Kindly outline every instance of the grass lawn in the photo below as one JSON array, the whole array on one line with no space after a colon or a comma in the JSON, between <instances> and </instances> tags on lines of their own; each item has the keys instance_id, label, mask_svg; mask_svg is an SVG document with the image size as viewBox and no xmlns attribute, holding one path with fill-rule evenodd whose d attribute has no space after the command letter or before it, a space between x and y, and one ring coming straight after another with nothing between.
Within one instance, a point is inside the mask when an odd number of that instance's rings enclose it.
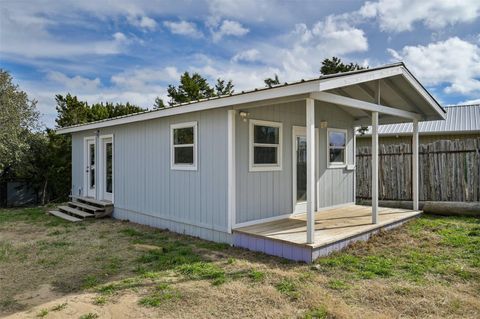
<instances>
[{"instance_id":1,"label":"grass lawn","mask_svg":"<svg viewBox=\"0 0 480 319\"><path fill-rule=\"evenodd\" d=\"M135 224L109 219L89 221L73 224L45 214L42 207L12 210L0 210L0 317L27 318L236 318L393 318L435 317L450 318L480 318L480 220L473 218L424 216L408 223L402 228L378 235L368 242L357 243L346 250L318 260L315 264L306 265L230 247Z\"/></svg>"}]
</instances>

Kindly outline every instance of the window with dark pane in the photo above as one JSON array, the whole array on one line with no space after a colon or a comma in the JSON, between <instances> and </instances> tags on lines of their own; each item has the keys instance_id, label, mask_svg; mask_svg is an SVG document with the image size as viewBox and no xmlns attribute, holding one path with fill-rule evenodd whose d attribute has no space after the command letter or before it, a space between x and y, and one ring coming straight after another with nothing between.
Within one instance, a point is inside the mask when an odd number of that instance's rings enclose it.
<instances>
[{"instance_id":1,"label":"window with dark pane","mask_svg":"<svg viewBox=\"0 0 480 319\"><path fill-rule=\"evenodd\" d=\"M195 130L194 126L185 127L177 128L173 129L173 158L174 164L183 165L194 165L195 159L194 151L195 135Z\"/></svg>"},{"instance_id":2,"label":"window with dark pane","mask_svg":"<svg viewBox=\"0 0 480 319\"><path fill-rule=\"evenodd\" d=\"M265 147L255 146L254 149L254 163L257 164L276 164L277 162L277 148L275 147Z\"/></svg>"},{"instance_id":3,"label":"window with dark pane","mask_svg":"<svg viewBox=\"0 0 480 319\"><path fill-rule=\"evenodd\" d=\"M194 127L184 127L186 128L182 128L174 129L174 145L193 144L194 142Z\"/></svg>"},{"instance_id":4,"label":"window with dark pane","mask_svg":"<svg viewBox=\"0 0 480 319\"><path fill-rule=\"evenodd\" d=\"M255 125L254 128L254 143L265 144L278 144L279 142L279 128L277 127L264 126L260 125Z\"/></svg>"},{"instance_id":5,"label":"window with dark pane","mask_svg":"<svg viewBox=\"0 0 480 319\"><path fill-rule=\"evenodd\" d=\"M112 143L106 143L106 192L111 193L113 192L113 152Z\"/></svg>"},{"instance_id":6,"label":"window with dark pane","mask_svg":"<svg viewBox=\"0 0 480 319\"><path fill-rule=\"evenodd\" d=\"M194 162L194 148L193 146L189 147L175 147L174 154L174 163L177 164L193 164Z\"/></svg>"}]
</instances>

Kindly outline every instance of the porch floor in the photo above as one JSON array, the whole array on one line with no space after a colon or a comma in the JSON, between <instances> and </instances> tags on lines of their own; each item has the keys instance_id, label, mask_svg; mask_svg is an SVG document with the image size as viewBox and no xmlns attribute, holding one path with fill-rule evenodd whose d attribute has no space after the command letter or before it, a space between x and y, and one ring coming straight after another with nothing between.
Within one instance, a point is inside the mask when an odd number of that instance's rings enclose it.
<instances>
[{"instance_id":1,"label":"porch floor","mask_svg":"<svg viewBox=\"0 0 480 319\"><path fill-rule=\"evenodd\" d=\"M302 214L283 219L235 229L233 233L246 238L240 238L236 241L239 246L253 250L262 251L268 253L266 248L262 249L255 249L260 244L256 243L252 246L251 239L263 240L265 246L265 240L270 243L281 242L290 246L299 246L314 251L318 251L317 256L312 256L312 260L319 256L328 254L332 251L342 249L355 240L366 240L374 233L381 229L386 229L393 228L414 217L418 216L422 212L403 209L379 207L379 224L372 224L371 206L351 205L332 209L316 212L315 217L315 242L312 244L306 244L306 214ZM319 251L323 248L328 248L327 250Z\"/></svg>"}]
</instances>

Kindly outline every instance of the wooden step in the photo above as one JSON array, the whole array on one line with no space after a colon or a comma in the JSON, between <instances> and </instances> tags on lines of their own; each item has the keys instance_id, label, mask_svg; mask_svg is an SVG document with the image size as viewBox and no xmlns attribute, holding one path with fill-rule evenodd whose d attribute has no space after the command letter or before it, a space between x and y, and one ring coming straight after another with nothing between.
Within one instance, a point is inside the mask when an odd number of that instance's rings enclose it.
<instances>
[{"instance_id":1,"label":"wooden step","mask_svg":"<svg viewBox=\"0 0 480 319\"><path fill-rule=\"evenodd\" d=\"M68 204L70 207L77 208L79 207L80 208L91 211L95 213L96 212L104 211L106 209L103 207L101 207L89 205L81 202L68 202Z\"/></svg>"},{"instance_id":2,"label":"wooden step","mask_svg":"<svg viewBox=\"0 0 480 319\"><path fill-rule=\"evenodd\" d=\"M49 211L49 214L53 215L62 219L73 222L78 222L83 220L76 217L69 215L59 211L56 211L52 210L54 211Z\"/></svg>"},{"instance_id":3,"label":"wooden step","mask_svg":"<svg viewBox=\"0 0 480 319\"><path fill-rule=\"evenodd\" d=\"M93 198L92 198L73 195L70 196L73 200L82 202L83 203L90 204L95 206L104 207L109 207L114 205L111 202L93 199Z\"/></svg>"},{"instance_id":4,"label":"wooden step","mask_svg":"<svg viewBox=\"0 0 480 319\"><path fill-rule=\"evenodd\" d=\"M94 217L95 216L94 214L82 211L68 206L59 206L58 209L63 212L68 214L73 215L84 218L90 217Z\"/></svg>"}]
</instances>

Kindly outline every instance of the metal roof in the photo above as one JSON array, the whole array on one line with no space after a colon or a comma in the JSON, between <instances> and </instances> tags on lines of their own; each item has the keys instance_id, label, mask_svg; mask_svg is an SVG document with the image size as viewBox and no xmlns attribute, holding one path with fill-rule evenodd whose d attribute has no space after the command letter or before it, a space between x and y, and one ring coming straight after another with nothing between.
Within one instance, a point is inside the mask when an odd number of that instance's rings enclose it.
<instances>
[{"instance_id":1,"label":"metal roof","mask_svg":"<svg viewBox=\"0 0 480 319\"><path fill-rule=\"evenodd\" d=\"M475 104L471 105L462 105L446 106L445 109L447 111L445 120L419 122L419 134L431 134L454 133L480 132L480 104ZM396 124L379 125L379 135L408 135L412 133L412 123L400 123ZM363 135L371 135L371 127L369 127L367 132Z\"/></svg>"},{"instance_id":2,"label":"metal roof","mask_svg":"<svg viewBox=\"0 0 480 319\"><path fill-rule=\"evenodd\" d=\"M63 134L100 127L104 127L123 124L136 121L141 121L154 118L191 112L191 108L197 110L204 107L205 103L214 104L225 106L235 104L236 98L258 94L264 92L268 92L308 85L315 86L315 90L319 84L337 78L347 78L358 74L367 73L389 69L400 68L403 72L412 77L412 81L419 85L416 91L421 91L428 104L439 109L436 111L432 111L436 117L438 111L445 114L445 110L412 74L406 67L403 62L398 62L377 67L366 69L321 76L316 78L306 80L302 78L300 81L281 84L265 88L257 88L228 95L214 97L178 104L161 109L155 109L101 120L92 122L79 124L66 127L61 127L56 129L57 133ZM346 80L343 85L351 85Z\"/></svg>"}]
</instances>

